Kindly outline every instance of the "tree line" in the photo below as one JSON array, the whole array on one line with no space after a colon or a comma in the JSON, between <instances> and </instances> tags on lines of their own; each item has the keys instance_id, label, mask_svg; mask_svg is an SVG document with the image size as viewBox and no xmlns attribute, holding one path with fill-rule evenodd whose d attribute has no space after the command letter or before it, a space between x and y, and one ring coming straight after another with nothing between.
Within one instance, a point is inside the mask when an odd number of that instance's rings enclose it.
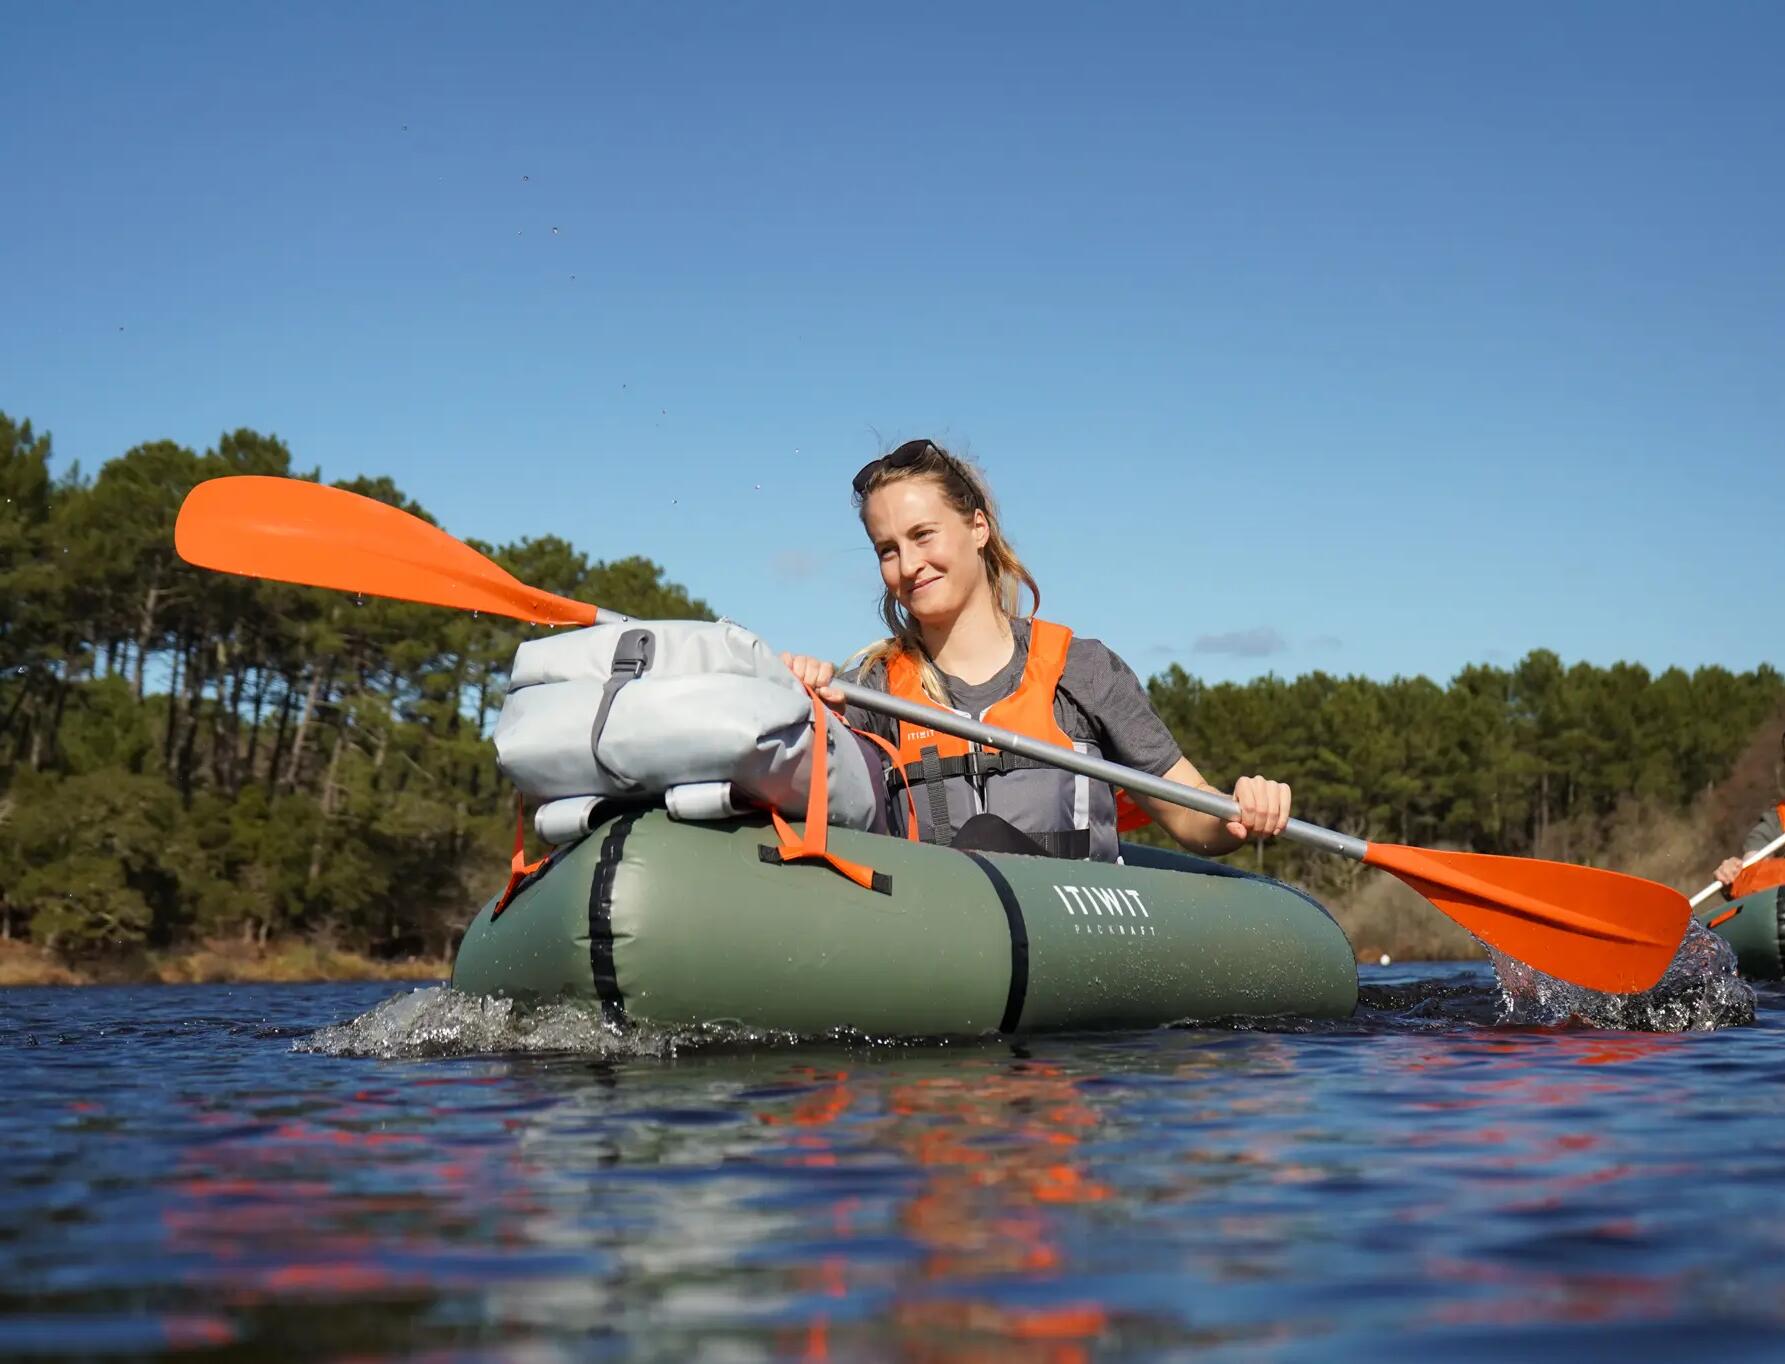
<instances>
[{"instance_id":1,"label":"tree line","mask_svg":"<svg viewBox=\"0 0 1785 1364\"><path fill-rule=\"evenodd\" d=\"M53 475L50 437L0 413L0 935L25 935L70 957L224 936L255 940L296 932L370 954L441 953L503 869L514 828L513 796L498 774L487 733L501 702L510 658L528 627L495 618L217 574L188 567L173 552L173 526L181 500L200 480L232 473L306 477L277 438L239 429L202 454L168 441L135 446L86 479L78 468ZM711 613L646 558L593 562L563 539L547 536L498 547L471 542L526 582L638 616L711 618ZM387 478L357 478L337 484L432 520Z\"/></svg>"},{"instance_id":2,"label":"tree line","mask_svg":"<svg viewBox=\"0 0 1785 1364\"><path fill-rule=\"evenodd\" d=\"M444 953L476 904L502 880L515 810L487 739L524 626L498 619L215 574L186 567L173 552L173 523L182 498L199 480L231 473L306 477L278 438L238 429L201 453L165 440L132 447L87 478L78 467L54 474L50 437L0 412L0 935L28 937L71 958L227 937L258 941L296 934L371 954ZM1148 683L1155 707L1212 780L1263 770L1293 783L1299 815L1368 838L1585 860L1595 826L1631 798L1681 810L1724 775L1754 728L1785 706L1785 680L1772 668L1650 672L1633 664L1569 666L1540 650L1510 669L1473 665L1444 687L1424 678L1303 677L1208 685L1174 667ZM642 617L712 619L711 611L644 557L594 562L563 539L545 537L480 548L525 582ZM1282 845L1269 851L1268 869L1328 890L1341 886L1348 866ZM337 484L427 517L389 478L362 477Z\"/></svg>"},{"instance_id":3,"label":"tree line","mask_svg":"<svg viewBox=\"0 0 1785 1364\"><path fill-rule=\"evenodd\" d=\"M1291 680L1268 676L1245 684L1204 684L1175 666L1148 683L1153 704L1206 774L1269 773L1292 783L1296 814L1369 840L1592 863L1607 843L1611 824L1631 809L1684 813L1727 777L1762 725L1770 725L1767 752L1777 752L1777 727L1785 721L1785 677L1767 664L1742 674L1716 665L1654 673L1635 663L1565 665L1553 651L1535 649L1511 669L1471 664L1442 687L1423 676L1382 681L1316 672ZM1268 870L1331 892L1357 877L1358 865L1277 843L1268 850ZM1706 873L1727 849L1706 849Z\"/></svg>"}]
</instances>

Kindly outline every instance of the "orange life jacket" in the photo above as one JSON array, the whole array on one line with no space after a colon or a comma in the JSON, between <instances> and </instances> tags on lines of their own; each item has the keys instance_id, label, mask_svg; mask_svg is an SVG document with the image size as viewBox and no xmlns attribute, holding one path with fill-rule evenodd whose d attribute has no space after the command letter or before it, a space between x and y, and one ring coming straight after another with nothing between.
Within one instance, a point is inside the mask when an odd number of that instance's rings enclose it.
<instances>
[{"instance_id":1,"label":"orange life jacket","mask_svg":"<svg viewBox=\"0 0 1785 1364\"><path fill-rule=\"evenodd\" d=\"M900 719L895 761L913 788L920 832L925 841L948 844L959 822L978 810L1000 815L1055 856L1114 860L1117 831L1144 823L1146 816L1123 797L1123 810L1109 786L1016 754L1005 753ZM1054 701L1073 635L1065 626L1033 618L1026 662L1017 688L974 719L1072 750L1074 742L1055 720ZM887 657L888 693L923 705L936 706L923 690L919 662L902 651Z\"/></svg>"},{"instance_id":2,"label":"orange life jacket","mask_svg":"<svg viewBox=\"0 0 1785 1364\"><path fill-rule=\"evenodd\" d=\"M1731 886L1731 898L1740 898L1772 887L1785 885L1785 858L1771 856L1755 862L1742 869ZM1782 828L1785 828L1785 802L1781 802L1777 808Z\"/></svg>"}]
</instances>

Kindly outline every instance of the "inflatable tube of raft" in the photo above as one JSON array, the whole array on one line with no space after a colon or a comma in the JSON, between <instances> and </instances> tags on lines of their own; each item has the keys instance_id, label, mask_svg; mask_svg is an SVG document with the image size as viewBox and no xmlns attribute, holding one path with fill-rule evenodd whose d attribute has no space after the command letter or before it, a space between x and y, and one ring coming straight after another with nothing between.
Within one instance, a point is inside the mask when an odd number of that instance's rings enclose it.
<instances>
[{"instance_id":1,"label":"inflatable tube of raft","mask_svg":"<svg viewBox=\"0 0 1785 1364\"><path fill-rule=\"evenodd\" d=\"M766 819L680 824L659 808L617 814L553 858L496 917L492 900L469 926L455 964L453 985L464 992L534 999L581 997L598 1000L608 1017L669 1027L727 1023L812 1035L843 1028L877 1036L931 1036L1155 1025L1180 1019L1283 1015L1342 1018L1356 1007L1357 979L1353 952L1343 933L1315 901L1282 884L1180 854L1124 844L1125 865L962 851L833 828L831 851L890 874L890 894L862 890L821 865L765 863L760 850L779 841Z\"/></svg>"},{"instance_id":2,"label":"inflatable tube of raft","mask_svg":"<svg viewBox=\"0 0 1785 1364\"><path fill-rule=\"evenodd\" d=\"M1741 974L1756 979L1778 979L1785 974L1785 886L1766 888L1700 915L1703 922L1710 922L1734 909L1739 911L1716 926L1713 931L1730 943L1736 953Z\"/></svg>"}]
</instances>

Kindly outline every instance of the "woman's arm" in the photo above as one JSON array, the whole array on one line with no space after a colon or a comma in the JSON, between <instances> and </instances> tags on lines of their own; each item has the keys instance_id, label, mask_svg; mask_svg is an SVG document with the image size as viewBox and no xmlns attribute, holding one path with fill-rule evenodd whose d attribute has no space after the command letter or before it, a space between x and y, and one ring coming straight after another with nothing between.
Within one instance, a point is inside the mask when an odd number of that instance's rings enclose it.
<instances>
[{"instance_id":1,"label":"woman's arm","mask_svg":"<svg viewBox=\"0 0 1785 1364\"><path fill-rule=\"evenodd\" d=\"M1181 751L1175 737L1152 706L1150 698L1132 669L1099 641L1074 638L1061 688L1094 724L1102 753L1120 763L1190 787L1214 790ZM1155 822L1189 850L1213 856L1231 852L1253 837L1273 837L1285 828L1292 803L1289 786L1258 776L1240 778L1232 794L1241 807L1241 819L1231 822L1133 792L1129 793Z\"/></svg>"},{"instance_id":2,"label":"woman's arm","mask_svg":"<svg viewBox=\"0 0 1785 1364\"><path fill-rule=\"evenodd\" d=\"M1235 850L1254 837L1271 838L1282 832L1290 816L1291 791L1288 785L1256 775L1239 779L1231 795L1240 804L1240 820L1228 821L1133 791L1130 797L1187 850L1206 855L1221 855ZM1166 780L1210 791L1215 791L1187 758L1182 757L1161 776Z\"/></svg>"}]
</instances>

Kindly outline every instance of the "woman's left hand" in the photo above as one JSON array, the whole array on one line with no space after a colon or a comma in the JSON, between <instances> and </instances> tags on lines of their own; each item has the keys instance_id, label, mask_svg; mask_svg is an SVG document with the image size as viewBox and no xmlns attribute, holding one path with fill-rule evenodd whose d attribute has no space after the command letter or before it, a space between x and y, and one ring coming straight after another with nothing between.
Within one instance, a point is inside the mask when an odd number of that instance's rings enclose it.
<instances>
[{"instance_id":1,"label":"woman's left hand","mask_svg":"<svg viewBox=\"0 0 1785 1364\"><path fill-rule=\"evenodd\" d=\"M1243 841L1259 838L1272 838L1281 833L1290 819L1291 789L1287 784L1256 775L1240 778L1231 794L1240 807L1240 819L1227 821L1226 827L1229 833Z\"/></svg>"}]
</instances>

